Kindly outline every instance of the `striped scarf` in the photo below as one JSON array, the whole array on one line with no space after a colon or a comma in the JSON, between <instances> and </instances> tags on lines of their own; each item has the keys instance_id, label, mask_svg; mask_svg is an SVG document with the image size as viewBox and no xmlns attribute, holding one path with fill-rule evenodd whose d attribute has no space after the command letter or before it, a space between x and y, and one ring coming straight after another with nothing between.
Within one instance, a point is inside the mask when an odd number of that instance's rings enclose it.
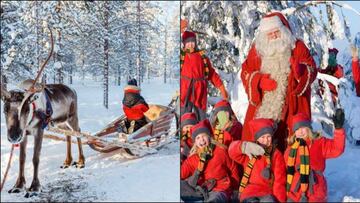
<instances>
[{"instance_id":1,"label":"striped scarf","mask_svg":"<svg viewBox=\"0 0 360 203\"><path fill-rule=\"evenodd\" d=\"M181 139L182 141L186 141L187 139L191 138L191 135L189 131L185 132L187 133L181 133Z\"/></svg>"},{"instance_id":2,"label":"striped scarf","mask_svg":"<svg viewBox=\"0 0 360 203\"><path fill-rule=\"evenodd\" d=\"M224 131L219 129L215 129L214 132L214 140L215 140L220 143L223 144L224 144Z\"/></svg>"},{"instance_id":3,"label":"striped scarf","mask_svg":"<svg viewBox=\"0 0 360 203\"><path fill-rule=\"evenodd\" d=\"M253 157L248 163L246 168L245 169L240 183L239 192L242 193L245 189L249 181L253 167L257 159L259 159L261 158ZM269 147L265 149L265 155L264 155L266 158L267 166L270 170L271 166L271 158L273 147ZM272 174L269 175L272 176Z\"/></svg>"},{"instance_id":4,"label":"striped scarf","mask_svg":"<svg viewBox=\"0 0 360 203\"><path fill-rule=\"evenodd\" d=\"M303 196L305 195L309 185L309 178L310 168L309 161L309 150L306 144L306 141L302 139L296 139L294 143L292 144L288 158L287 165L287 182L286 189L288 194L290 191L295 171L295 163L297 151L299 150L300 154L300 181L302 194Z\"/></svg>"},{"instance_id":5,"label":"striped scarf","mask_svg":"<svg viewBox=\"0 0 360 203\"><path fill-rule=\"evenodd\" d=\"M204 64L204 74L206 79L208 79L209 72L209 68L208 61L206 60L207 58L205 54L205 50L201 50L199 51L198 51L201 56L202 59ZM186 53L187 52L182 49L181 48L180 63L181 67L180 68L180 73L183 67L185 57Z\"/></svg>"},{"instance_id":6,"label":"striped scarf","mask_svg":"<svg viewBox=\"0 0 360 203\"><path fill-rule=\"evenodd\" d=\"M213 154L214 145L212 144L208 144L210 145L206 147L201 150L197 150L199 151L197 153L200 159L198 165L197 169L201 172L203 172L206 164L208 160L210 160L212 158Z\"/></svg>"}]
</instances>

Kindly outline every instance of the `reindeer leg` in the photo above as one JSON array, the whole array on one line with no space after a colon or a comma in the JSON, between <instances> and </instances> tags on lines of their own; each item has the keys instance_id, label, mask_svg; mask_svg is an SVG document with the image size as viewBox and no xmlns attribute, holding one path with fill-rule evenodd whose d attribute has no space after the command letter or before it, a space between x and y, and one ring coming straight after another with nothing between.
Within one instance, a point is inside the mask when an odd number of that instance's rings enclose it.
<instances>
[{"instance_id":1,"label":"reindeer leg","mask_svg":"<svg viewBox=\"0 0 360 203\"><path fill-rule=\"evenodd\" d=\"M26 198L30 197L35 196L41 191L41 187L40 182L38 178L39 167L41 150L42 146L43 134L43 130L38 128L37 133L34 137L34 152L32 162L33 160L33 165L34 169L33 178L31 185L28 191L25 196Z\"/></svg>"},{"instance_id":2,"label":"reindeer leg","mask_svg":"<svg viewBox=\"0 0 360 203\"><path fill-rule=\"evenodd\" d=\"M62 166L60 167L64 169L69 167L71 165L72 161L71 146L71 136L66 136L66 141L67 147L66 154L66 158Z\"/></svg>"},{"instance_id":3,"label":"reindeer leg","mask_svg":"<svg viewBox=\"0 0 360 203\"><path fill-rule=\"evenodd\" d=\"M16 182L12 189L9 190L8 193L19 193L23 190L24 190L26 182L25 180L24 171L26 156L27 137L27 135L23 135L25 136L23 140L20 144L20 148L19 167L19 174Z\"/></svg>"},{"instance_id":4,"label":"reindeer leg","mask_svg":"<svg viewBox=\"0 0 360 203\"><path fill-rule=\"evenodd\" d=\"M76 162L76 167L79 168L84 168L85 166L85 159L83 153L81 139L79 138L77 138L78 145L79 157L77 164Z\"/></svg>"}]
</instances>

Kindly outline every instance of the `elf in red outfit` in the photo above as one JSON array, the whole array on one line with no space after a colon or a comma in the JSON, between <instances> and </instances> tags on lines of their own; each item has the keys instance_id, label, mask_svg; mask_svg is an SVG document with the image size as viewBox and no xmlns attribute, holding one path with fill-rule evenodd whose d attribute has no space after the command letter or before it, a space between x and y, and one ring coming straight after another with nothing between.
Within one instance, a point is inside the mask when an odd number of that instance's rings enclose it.
<instances>
[{"instance_id":1,"label":"elf in red outfit","mask_svg":"<svg viewBox=\"0 0 360 203\"><path fill-rule=\"evenodd\" d=\"M184 45L184 50L181 50L181 68L180 73L181 77L180 82L180 102L181 114L184 114L186 112L195 112L197 116L198 120L202 120L206 118L207 98L207 90L208 86L207 81L210 81L214 86L220 90L221 94L224 99L228 99L228 95L226 90L219 76L215 71L211 64L210 60L205 54L203 50L198 50L196 43L196 36L194 32L185 31L182 36L182 40Z\"/></svg>"},{"instance_id":2,"label":"elf in red outfit","mask_svg":"<svg viewBox=\"0 0 360 203\"><path fill-rule=\"evenodd\" d=\"M351 49L352 51L352 69L353 77L355 84L356 94L359 98L360 96L360 65L359 61L358 50L357 48L353 46Z\"/></svg>"},{"instance_id":3,"label":"elf in red outfit","mask_svg":"<svg viewBox=\"0 0 360 203\"><path fill-rule=\"evenodd\" d=\"M343 77L344 77L344 73L343 68L340 64L337 63L337 59L336 59L338 51L336 48L332 48L331 50L329 47L328 53L329 51L328 67L327 65L326 69L321 69L317 71L324 74L327 74L335 77L339 79ZM332 99L335 105L338 95L338 93L335 86L332 84L328 82L327 84L329 85L330 91L332 94ZM324 91L324 87L323 82L322 80L319 80L320 88L320 96L323 95Z\"/></svg>"},{"instance_id":4,"label":"elf in red outfit","mask_svg":"<svg viewBox=\"0 0 360 203\"><path fill-rule=\"evenodd\" d=\"M214 139L220 143L229 146L232 141L241 139L242 128L242 124L237 120L236 116L233 111L230 104L227 100L222 100L215 104L215 105L211 113L210 120L212 126L214 131Z\"/></svg>"},{"instance_id":5,"label":"elf in red outfit","mask_svg":"<svg viewBox=\"0 0 360 203\"><path fill-rule=\"evenodd\" d=\"M275 12L264 17L260 22L259 31L245 61L242 65L241 78L248 96L249 104L244 123L242 137L243 140L251 141L249 121L255 118L266 118L271 119L278 123L278 127L273 137L280 151L284 151L286 147L286 139L288 135L288 129L292 116L301 111L310 117L311 115L310 102L311 94L310 87L315 78L317 73L314 60L304 42L298 39L292 34L288 22L284 16L280 13Z\"/></svg>"},{"instance_id":6,"label":"elf in red outfit","mask_svg":"<svg viewBox=\"0 0 360 203\"><path fill-rule=\"evenodd\" d=\"M137 81L134 79L132 79L128 81L128 85L124 87L124 97L122 102L123 104L123 110L125 114L127 119L125 124L127 129L127 133L131 133L137 130L143 126L147 123L144 113L149 109L148 105L144 99L140 94L141 89L137 86Z\"/></svg>"},{"instance_id":7,"label":"elf in red outfit","mask_svg":"<svg viewBox=\"0 0 360 203\"><path fill-rule=\"evenodd\" d=\"M293 136L289 137L288 141L289 145L284 154L285 161L287 165L287 201L296 202L327 202L327 184L323 173L325 169L326 159L339 157L344 152L345 144L345 130L343 129L344 117L343 109L337 109L333 119L335 129L333 139L329 139L311 131L311 121L309 117L304 114L300 113L293 117L292 124L293 131L295 132Z\"/></svg>"},{"instance_id":8,"label":"elf in red outfit","mask_svg":"<svg viewBox=\"0 0 360 203\"><path fill-rule=\"evenodd\" d=\"M194 125L198 123L195 113L186 113L182 115L181 120L181 143L180 141L181 162L185 160L188 156L191 148L192 148L193 144L191 143L193 143L190 130Z\"/></svg>"},{"instance_id":9,"label":"elf in red outfit","mask_svg":"<svg viewBox=\"0 0 360 203\"><path fill-rule=\"evenodd\" d=\"M279 150L275 148L272 142L272 137L274 133L274 122L269 119L257 119L250 121L250 131L254 142L244 141L234 141L229 148L229 157L234 160L245 168L243 176L241 180L239 191L239 197L241 202L273 202L277 201L282 202L286 202L286 194L285 190L286 178L286 170L283 156Z\"/></svg>"},{"instance_id":10,"label":"elf in red outfit","mask_svg":"<svg viewBox=\"0 0 360 203\"><path fill-rule=\"evenodd\" d=\"M227 202L231 195L233 187L238 186L239 180L237 167L233 161L228 157L227 150L217 145L211 143L212 130L209 120L203 120L191 128L192 138L194 142L194 145L189 157L185 160L181 166L181 197L183 201L191 201L190 197L199 193L203 200L207 202Z\"/></svg>"}]
</instances>

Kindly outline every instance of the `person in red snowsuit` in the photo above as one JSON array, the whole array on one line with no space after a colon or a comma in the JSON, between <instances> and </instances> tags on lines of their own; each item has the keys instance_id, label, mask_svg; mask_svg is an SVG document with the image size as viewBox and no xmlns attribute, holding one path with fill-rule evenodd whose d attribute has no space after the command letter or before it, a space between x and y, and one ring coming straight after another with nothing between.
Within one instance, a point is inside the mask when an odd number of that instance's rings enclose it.
<instances>
[{"instance_id":1,"label":"person in red snowsuit","mask_svg":"<svg viewBox=\"0 0 360 203\"><path fill-rule=\"evenodd\" d=\"M143 126L146 125L147 121L144 114L149 108L148 104L146 102L142 96L140 94L141 89L137 86L137 81L134 79L132 79L128 81L128 85L124 87L124 97L122 102L123 106L123 110L126 116L126 121L125 125L128 130L133 126L131 131L135 132L137 130ZM132 133L128 131L127 133Z\"/></svg>"},{"instance_id":2,"label":"person in red snowsuit","mask_svg":"<svg viewBox=\"0 0 360 203\"><path fill-rule=\"evenodd\" d=\"M241 181L239 191L239 198L241 202L286 202L286 197L285 187L286 183L286 170L283 156L279 150L275 148L272 142L272 138L274 131L274 122L270 119L260 119L262 118L250 121L251 133L254 142L238 140L231 143L228 151L230 158L234 160L245 168Z\"/></svg>"},{"instance_id":3,"label":"person in red snowsuit","mask_svg":"<svg viewBox=\"0 0 360 203\"><path fill-rule=\"evenodd\" d=\"M211 143L212 129L209 121L207 119L200 122L191 128L192 140L194 141L194 145L189 157L182 163L180 176L181 180L181 197L184 201L189 200L189 193L195 193L195 190L202 191L201 194L205 202L227 202L231 196L232 188L237 187L239 183L238 171L236 164L228 157L227 150L220 146ZM191 192L188 190L194 190Z\"/></svg>"},{"instance_id":4,"label":"person in red snowsuit","mask_svg":"<svg viewBox=\"0 0 360 203\"><path fill-rule=\"evenodd\" d=\"M359 98L360 96L360 66L358 53L358 49L356 47L352 47L352 71L353 77L355 84L356 94Z\"/></svg>"},{"instance_id":5,"label":"person in red snowsuit","mask_svg":"<svg viewBox=\"0 0 360 203\"><path fill-rule=\"evenodd\" d=\"M211 64L210 60L205 54L203 50L198 50L196 43L196 36L194 32L186 31L182 34L182 39L184 46L184 50L181 50L181 65L180 76L181 74L180 83L180 102L181 114L184 114L186 112L195 112L198 120L202 120L206 118L207 101L207 97L208 87L207 81L210 81L214 86L220 90L221 94L224 99L228 99L228 95L226 90L219 76L215 71Z\"/></svg>"},{"instance_id":6,"label":"person in red snowsuit","mask_svg":"<svg viewBox=\"0 0 360 203\"><path fill-rule=\"evenodd\" d=\"M284 154L284 158L287 165L287 201L296 202L327 202L327 184L324 174L326 159L339 157L344 152L345 144L345 131L343 127L344 119L344 114L342 109L337 109L333 119L335 129L333 139L329 139L321 136L317 133L312 132L311 121L307 115L300 113L294 116L293 118L291 127L295 133L288 140L289 144Z\"/></svg>"},{"instance_id":7,"label":"person in red snowsuit","mask_svg":"<svg viewBox=\"0 0 360 203\"><path fill-rule=\"evenodd\" d=\"M243 62L241 72L241 79L248 97L249 103L243 126L242 140L251 141L249 121L255 118L266 118L274 120L279 125L274 135L274 142L276 142L279 149L283 152L286 147L286 139L289 133L288 129L292 116L301 111L311 117L310 101L311 95L311 84L315 79L317 74L315 62L304 42L295 38L291 31L288 21L281 13L275 12L264 17L260 22L259 31L245 61Z\"/></svg>"},{"instance_id":8,"label":"person in red snowsuit","mask_svg":"<svg viewBox=\"0 0 360 203\"><path fill-rule=\"evenodd\" d=\"M344 73L343 68L340 64L337 63L337 59L336 59L338 52L339 51L335 48L330 49L329 47L328 53L329 51L328 67L327 65L326 69L319 69L318 72L321 73L333 76L339 79L344 77ZM332 98L334 105L336 102L338 97L338 93L335 86L332 84L328 82L326 83L329 85L330 91L332 94ZM323 95L324 91L324 87L323 82L322 80L319 80L320 90L320 96Z\"/></svg>"},{"instance_id":9,"label":"person in red snowsuit","mask_svg":"<svg viewBox=\"0 0 360 203\"><path fill-rule=\"evenodd\" d=\"M237 120L236 116L233 111L230 104L227 100L222 100L215 104L210 117L210 121L213 128L214 134L214 139L220 143L225 145L228 147L232 141L241 139L242 128L242 124Z\"/></svg>"},{"instance_id":10,"label":"person in red snowsuit","mask_svg":"<svg viewBox=\"0 0 360 203\"><path fill-rule=\"evenodd\" d=\"M192 148L193 144L193 141L192 141L190 129L196 124L198 123L195 113L186 113L181 116L181 121L180 125L181 129L181 137L180 148L181 158L181 162L185 160L188 156L191 148Z\"/></svg>"}]
</instances>

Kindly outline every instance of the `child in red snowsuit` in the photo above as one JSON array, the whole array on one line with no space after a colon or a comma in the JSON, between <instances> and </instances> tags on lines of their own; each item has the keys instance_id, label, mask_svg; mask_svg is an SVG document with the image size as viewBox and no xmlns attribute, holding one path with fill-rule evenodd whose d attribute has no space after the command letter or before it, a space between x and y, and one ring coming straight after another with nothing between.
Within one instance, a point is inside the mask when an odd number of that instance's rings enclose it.
<instances>
[{"instance_id":1,"label":"child in red snowsuit","mask_svg":"<svg viewBox=\"0 0 360 203\"><path fill-rule=\"evenodd\" d=\"M242 124L238 121L233 111L229 102L225 100L223 100L217 103L216 103L214 107L210 117L210 121L212 125L214 133L214 139L220 143L223 144L228 147L232 141L241 139L242 128Z\"/></svg>"},{"instance_id":2,"label":"child in red snowsuit","mask_svg":"<svg viewBox=\"0 0 360 203\"><path fill-rule=\"evenodd\" d=\"M203 120L191 128L192 137L194 144L189 157L185 160L181 166L181 197L184 201L189 200L189 190L195 190L191 193L195 193L200 190L204 201L209 202L228 202L231 195L233 187L238 185L239 180L237 167L233 161L228 157L227 150L219 146L211 143L212 129L208 120Z\"/></svg>"},{"instance_id":3,"label":"child in red snowsuit","mask_svg":"<svg viewBox=\"0 0 360 203\"><path fill-rule=\"evenodd\" d=\"M132 79L128 81L128 85L124 87L124 97L122 102L123 106L123 110L125 114L127 119L126 122L126 128L131 130L131 126L133 126L131 132L128 131L127 133L131 133L134 132L143 126L147 123L144 113L149 109L148 105L144 99L140 94L141 89L137 86L137 81L134 79Z\"/></svg>"},{"instance_id":4,"label":"child in red snowsuit","mask_svg":"<svg viewBox=\"0 0 360 203\"><path fill-rule=\"evenodd\" d=\"M192 149L193 143L191 136L190 130L194 125L198 123L195 113L186 113L181 116L181 139L180 146L181 158L181 162L185 160L188 157L191 147Z\"/></svg>"},{"instance_id":5,"label":"child in red snowsuit","mask_svg":"<svg viewBox=\"0 0 360 203\"><path fill-rule=\"evenodd\" d=\"M305 114L299 113L293 117L292 124L294 135L290 136L288 140L288 146L284 154L285 161L287 165L287 201L296 202L327 202L327 186L324 174L326 159L339 157L344 152L345 142L345 131L342 127L344 122L344 115L343 110L337 109L333 120L335 128L333 139L329 139L312 132L311 127L311 121Z\"/></svg>"},{"instance_id":6,"label":"child in red snowsuit","mask_svg":"<svg viewBox=\"0 0 360 203\"><path fill-rule=\"evenodd\" d=\"M254 142L246 141L235 141L229 145L229 157L234 160L245 168L243 176L241 180L239 191L239 198L241 202L276 202L274 201L284 202L286 198L285 186L286 182L286 171L284 159L280 151L273 146L272 141L272 137L275 131L273 121L270 119L256 119L249 122L251 135L254 137Z\"/></svg>"}]
</instances>

